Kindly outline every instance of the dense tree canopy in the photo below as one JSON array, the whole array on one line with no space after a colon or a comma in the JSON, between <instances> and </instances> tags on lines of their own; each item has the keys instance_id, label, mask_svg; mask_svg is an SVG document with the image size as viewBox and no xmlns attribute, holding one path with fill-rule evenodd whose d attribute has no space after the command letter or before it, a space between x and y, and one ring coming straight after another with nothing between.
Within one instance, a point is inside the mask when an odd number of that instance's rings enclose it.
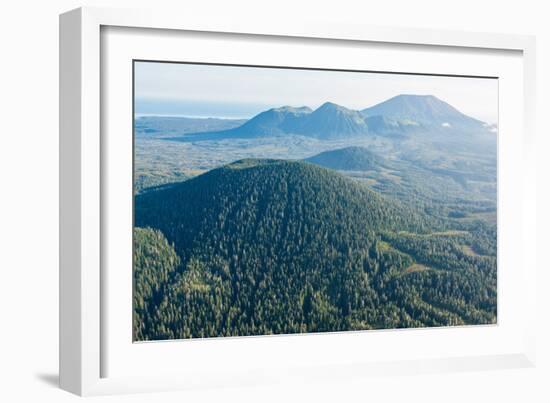
<instances>
[{"instance_id":1,"label":"dense tree canopy","mask_svg":"<svg viewBox=\"0 0 550 403\"><path fill-rule=\"evenodd\" d=\"M134 339L142 340L306 332L491 323L496 322L496 229L488 223L480 221L441 220L440 214L427 215L425 204L419 208L380 195L361 183L333 171L307 163L276 160L242 160L181 183L160 188L138 195L135 200L134 273Z\"/></svg>"}]
</instances>

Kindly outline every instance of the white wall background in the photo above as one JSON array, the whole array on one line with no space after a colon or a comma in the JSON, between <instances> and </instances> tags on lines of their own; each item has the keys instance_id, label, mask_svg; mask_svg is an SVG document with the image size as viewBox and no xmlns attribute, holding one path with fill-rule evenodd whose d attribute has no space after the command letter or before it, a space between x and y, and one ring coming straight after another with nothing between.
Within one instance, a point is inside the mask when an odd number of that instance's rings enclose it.
<instances>
[{"instance_id":1,"label":"white wall background","mask_svg":"<svg viewBox=\"0 0 550 403\"><path fill-rule=\"evenodd\" d=\"M538 234L539 256L539 305L538 366L534 369L397 377L381 377L328 384L313 384L285 387L266 387L95 398L99 401L155 402L162 401L254 402L261 401L361 401L454 402L475 401L550 402L550 330L549 321L550 299L546 287L550 279L545 251L548 238L545 229L550 225L548 210L543 207L550 205L548 188L550 167L547 156L550 144L546 121L550 104L550 27L544 1L528 0L510 2L470 0L443 1L439 0L334 1L323 3L319 0L303 1L190 0L186 1L150 0L91 1L53 0L7 0L0 5L0 317L0 401L9 402L57 402L76 401L75 397L57 389L58 281L58 14L81 5L93 5L117 7L179 7L180 12L228 16L245 13L252 18L259 15L283 19L313 19L384 25L532 34L536 35L538 52L539 178L538 215L540 225Z\"/></svg>"}]
</instances>

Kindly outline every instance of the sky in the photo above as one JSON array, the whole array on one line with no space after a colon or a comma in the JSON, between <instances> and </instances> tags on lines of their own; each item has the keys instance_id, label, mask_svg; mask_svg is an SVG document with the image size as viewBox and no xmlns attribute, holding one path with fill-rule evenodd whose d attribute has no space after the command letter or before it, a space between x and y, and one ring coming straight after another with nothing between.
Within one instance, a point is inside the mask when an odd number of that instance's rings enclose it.
<instances>
[{"instance_id":1,"label":"sky","mask_svg":"<svg viewBox=\"0 0 550 403\"><path fill-rule=\"evenodd\" d=\"M450 104L465 114L489 123L498 123L498 79L394 74L269 68L148 62L135 62L135 114L202 117L249 118L269 108L284 106L308 106L313 109L328 101L336 103L351 109L364 109L400 94L433 95Z\"/></svg>"}]
</instances>

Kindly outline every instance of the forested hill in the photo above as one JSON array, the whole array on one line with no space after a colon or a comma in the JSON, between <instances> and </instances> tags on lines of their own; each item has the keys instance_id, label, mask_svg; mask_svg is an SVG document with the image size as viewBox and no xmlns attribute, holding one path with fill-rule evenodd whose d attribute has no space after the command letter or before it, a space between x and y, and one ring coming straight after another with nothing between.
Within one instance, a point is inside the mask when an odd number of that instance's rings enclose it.
<instances>
[{"instance_id":1,"label":"forested hill","mask_svg":"<svg viewBox=\"0 0 550 403\"><path fill-rule=\"evenodd\" d=\"M153 228L135 230L135 307L141 321L134 326L135 340L172 339L176 338L327 331L495 322L496 312L496 258L468 256L460 246L472 241L468 234L457 233L459 238L451 243L429 232L437 230L427 217L383 197L364 186L333 171L304 162L276 160L241 160L182 183L136 196L136 226ZM446 259L432 260L433 251L446 254ZM411 238L394 237L403 231Z\"/></svg>"},{"instance_id":2,"label":"forested hill","mask_svg":"<svg viewBox=\"0 0 550 403\"><path fill-rule=\"evenodd\" d=\"M290 237L295 237L300 244L304 241L297 238L325 231L328 237L333 237L357 239L359 233L386 229L407 230L414 232L425 232L429 227L428 218L419 216L415 211L381 196L367 187L332 170L299 161L245 159L208 172L193 179L159 190L140 195L136 199L136 227L150 226L161 229L166 236L183 250L188 250L194 241L201 244L218 242L213 239L223 234L236 235L241 239L261 240L264 236L271 242L275 237L291 241Z\"/></svg>"},{"instance_id":3,"label":"forested hill","mask_svg":"<svg viewBox=\"0 0 550 403\"><path fill-rule=\"evenodd\" d=\"M385 165L383 158L370 151L366 147L353 146L349 147L326 151L306 159L306 161L322 166L338 170L364 171L378 169Z\"/></svg>"}]
</instances>

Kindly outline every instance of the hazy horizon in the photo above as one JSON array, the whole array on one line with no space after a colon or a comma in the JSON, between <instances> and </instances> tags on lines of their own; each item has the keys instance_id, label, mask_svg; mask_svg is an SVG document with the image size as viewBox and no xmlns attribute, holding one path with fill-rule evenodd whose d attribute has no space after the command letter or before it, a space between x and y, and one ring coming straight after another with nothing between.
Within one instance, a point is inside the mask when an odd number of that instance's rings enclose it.
<instances>
[{"instance_id":1,"label":"hazy horizon","mask_svg":"<svg viewBox=\"0 0 550 403\"><path fill-rule=\"evenodd\" d=\"M498 123L498 80L490 78L471 78L448 76L411 75L391 73L349 72L325 70L286 69L278 68L148 62L135 62L135 115L166 116L180 116L202 118L248 119L267 109L284 106L307 106L314 110L328 100L350 109L359 110L367 108L401 94L432 95L448 103L463 113L488 123Z\"/></svg>"}]
</instances>

